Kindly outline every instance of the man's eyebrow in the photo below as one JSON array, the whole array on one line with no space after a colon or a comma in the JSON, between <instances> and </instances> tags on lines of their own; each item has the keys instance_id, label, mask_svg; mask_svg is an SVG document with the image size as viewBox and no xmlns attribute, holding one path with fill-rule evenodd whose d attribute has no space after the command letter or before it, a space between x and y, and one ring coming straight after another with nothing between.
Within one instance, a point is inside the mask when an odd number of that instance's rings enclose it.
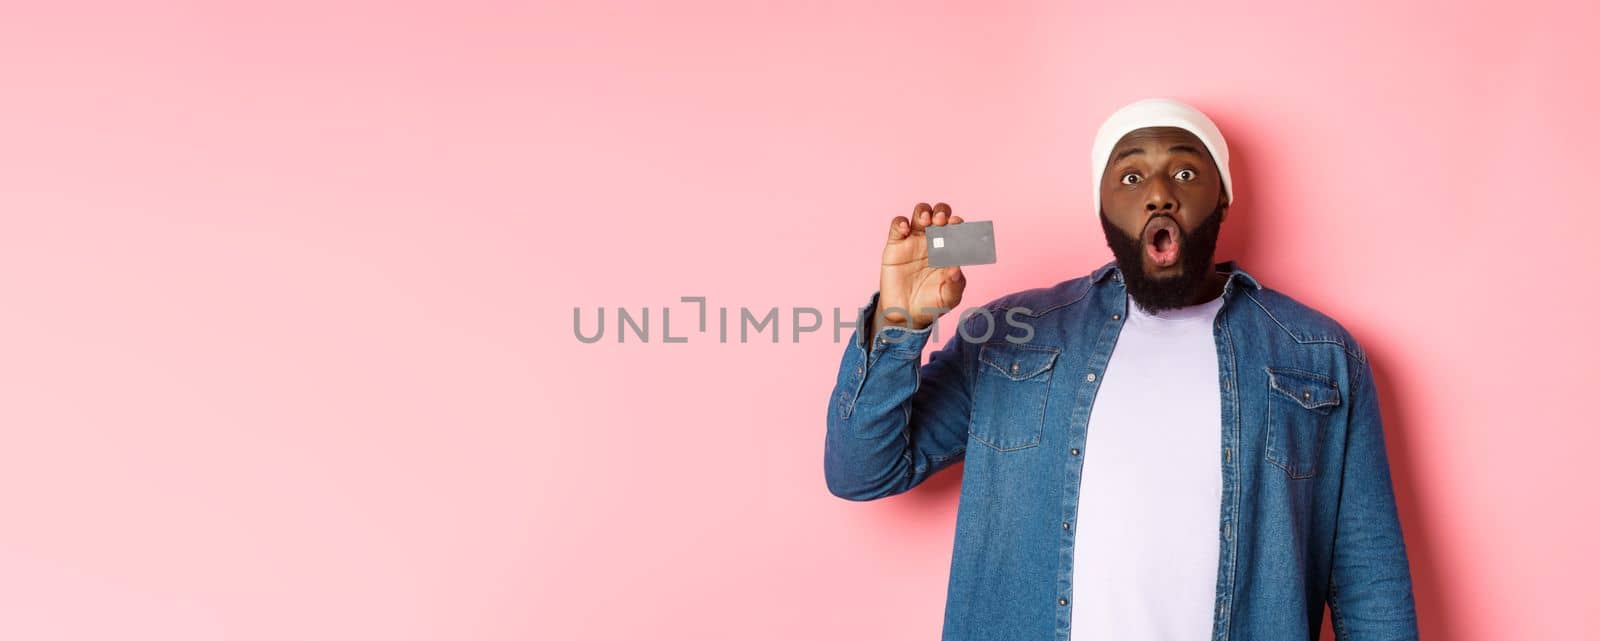
<instances>
[{"instance_id":1,"label":"man's eyebrow","mask_svg":"<svg viewBox=\"0 0 1600 641\"><path fill-rule=\"evenodd\" d=\"M1117 162L1124 158L1132 155L1145 153L1143 148L1137 147L1133 147L1124 150L1116 155L1112 160L1112 162Z\"/></svg>"},{"instance_id":2,"label":"man's eyebrow","mask_svg":"<svg viewBox=\"0 0 1600 641\"><path fill-rule=\"evenodd\" d=\"M1172 146L1168 148L1168 152L1187 152L1203 157L1207 154L1202 153L1200 149L1188 144L1181 143ZM1111 162L1117 162L1124 158L1134 155L1142 155L1146 151L1141 147L1133 147L1124 150L1115 155Z\"/></svg>"}]
</instances>

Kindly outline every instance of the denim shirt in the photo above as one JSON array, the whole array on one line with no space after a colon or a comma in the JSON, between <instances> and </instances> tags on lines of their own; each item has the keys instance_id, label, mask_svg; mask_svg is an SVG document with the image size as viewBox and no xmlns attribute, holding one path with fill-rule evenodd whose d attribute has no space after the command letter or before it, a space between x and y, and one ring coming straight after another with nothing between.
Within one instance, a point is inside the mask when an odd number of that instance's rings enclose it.
<instances>
[{"instance_id":1,"label":"denim shirt","mask_svg":"<svg viewBox=\"0 0 1600 641\"><path fill-rule=\"evenodd\" d=\"M1087 425L1099 385L1126 317L1127 293L1114 260L1083 277L1002 297L970 312L954 334L921 365L921 356L933 328L884 327L867 342L878 295L860 312L829 399L824 464L827 487L837 497L863 502L904 493L959 461L964 463L943 627L943 640L1070 640L1076 518L1084 458ZM1409 567L1390 476L1378 399L1365 351L1337 321L1277 291L1262 286L1232 260L1215 265L1227 278L1214 326L1221 405L1220 465L1223 482L1217 534L1219 556L1212 638L1221 641L1317 639L1327 602L1337 638L1369 641L1418 638Z\"/></svg>"}]
</instances>

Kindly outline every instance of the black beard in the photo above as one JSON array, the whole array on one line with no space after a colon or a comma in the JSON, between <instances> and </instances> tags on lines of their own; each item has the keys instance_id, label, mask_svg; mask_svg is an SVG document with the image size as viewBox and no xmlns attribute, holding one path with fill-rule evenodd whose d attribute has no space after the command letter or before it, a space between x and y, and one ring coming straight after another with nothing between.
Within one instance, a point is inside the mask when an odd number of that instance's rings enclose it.
<instances>
[{"instance_id":1,"label":"black beard","mask_svg":"<svg viewBox=\"0 0 1600 641\"><path fill-rule=\"evenodd\" d=\"M1181 250L1179 275L1162 278L1150 278L1144 271L1145 252L1140 236L1130 236L1111 223L1102 208L1100 212L1100 219L1109 246L1113 252L1130 296L1144 309L1152 313L1187 306L1189 300L1205 286L1212 269L1212 263L1221 226L1223 207L1219 206L1190 233L1178 225L1178 233Z\"/></svg>"}]
</instances>

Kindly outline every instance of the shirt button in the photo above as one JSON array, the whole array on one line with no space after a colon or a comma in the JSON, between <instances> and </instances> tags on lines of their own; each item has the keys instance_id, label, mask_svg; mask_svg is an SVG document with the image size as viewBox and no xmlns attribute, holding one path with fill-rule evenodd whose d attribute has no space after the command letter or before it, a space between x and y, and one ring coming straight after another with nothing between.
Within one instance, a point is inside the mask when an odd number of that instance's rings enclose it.
<instances>
[{"instance_id":1,"label":"shirt button","mask_svg":"<svg viewBox=\"0 0 1600 641\"><path fill-rule=\"evenodd\" d=\"M1019 364L1014 362L1010 369L1012 374L1018 373L1019 369Z\"/></svg>"},{"instance_id":2,"label":"shirt button","mask_svg":"<svg viewBox=\"0 0 1600 641\"><path fill-rule=\"evenodd\" d=\"M1112 317L1113 320L1119 320L1120 318L1120 314L1114 314Z\"/></svg>"},{"instance_id":3,"label":"shirt button","mask_svg":"<svg viewBox=\"0 0 1600 641\"><path fill-rule=\"evenodd\" d=\"M1231 379L1224 379L1223 384L1223 390L1231 390Z\"/></svg>"},{"instance_id":4,"label":"shirt button","mask_svg":"<svg viewBox=\"0 0 1600 641\"><path fill-rule=\"evenodd\" d=\"M1068 601L1064 598L1060 598L1059 600L1058 598L1058 604L1063 606L1067 605Z\"/></svg>"},{"instance_id":5,"label":"shirt button","mask_svg":"<svg viewBox=\"0 0 1600 641\"><path fill-rule=\"evenodd\" d=\"M1303 391L1303 398L1306 400L1310 400L1310 396L1309 391Z\"/></svg>"},{"instance_id":6,"label":"shirt button","mask_svg":"<svg viewBox=\"0 0 1600 641\"><path fill-rule=\"evenodd\" d=\"M1075 456L1080 454L1080 450L1077 448L1073 448L1070 450L1071 454Z\"/></svg>"},{"instance_id":7,"label":"shirt button","mask_svg":"<svg viewBox=\"0 0 1600 641\"><path fill-rule=\"evenodd\" d=\"M1087 381L1092 382L1096 379L1096 375L1092 372L1087 374L1086 379Z\"/></svg>"},{"instance_id":8,"label":"shirt button","mask_svg":"<svg viewBox=\"0 0 1600 641\"><path fill-rule=\"evenodd\" d=\"M1063 528L1066 529L1070 530L1070 522L1063 522Z\"/></svg>"}]
</instances>

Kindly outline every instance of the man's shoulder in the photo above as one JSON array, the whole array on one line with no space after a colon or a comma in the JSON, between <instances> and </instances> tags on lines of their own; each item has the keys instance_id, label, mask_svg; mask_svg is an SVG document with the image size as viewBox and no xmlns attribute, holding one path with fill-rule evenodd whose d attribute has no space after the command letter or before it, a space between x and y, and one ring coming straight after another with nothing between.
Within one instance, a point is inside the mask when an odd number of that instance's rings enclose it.
<instances>
[{"instance_id":1,"label":"man's shoulder","mask_svg":"<svg viewBox=\"0 0 1600 641\"><path fill-rule=\"evenodd\" d=\"M1266 318L1267 325L1283 333L1293 341L1303 344L1326 344L1335 345L1343 349L1358 361L1365 361L1364 350L1348 329L1341 323L1330 315L1282 291L1270 287L1262 286L1243 292L1247 301Z\"/></svg>"}]
</instances>

